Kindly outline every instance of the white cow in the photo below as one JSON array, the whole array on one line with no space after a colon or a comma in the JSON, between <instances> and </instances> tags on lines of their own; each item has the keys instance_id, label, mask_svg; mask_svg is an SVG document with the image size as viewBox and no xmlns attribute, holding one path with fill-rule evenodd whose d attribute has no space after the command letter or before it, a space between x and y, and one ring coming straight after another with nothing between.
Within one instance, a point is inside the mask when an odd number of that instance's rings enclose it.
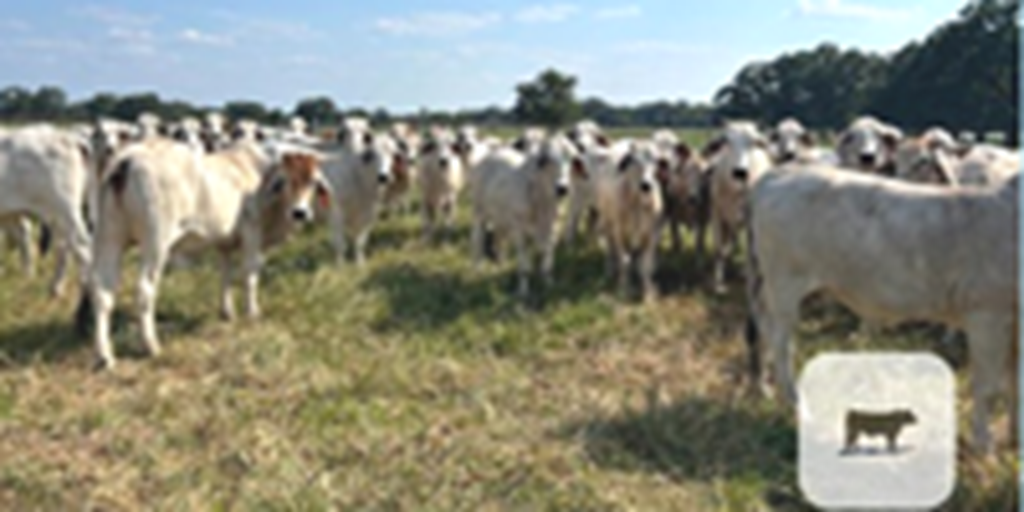
<instances>
[{"instance_id":1,"label":"white cow","mask_svg":"<svg viewBox=\"0 0 1024 512\"><path fill-rule=\"evenodd\" d=\"M138 305L143 340L152 356L160 353L155 314L158 286L172 251L192 252L201 248L213 248L220 254L223 266L222 275L221 314L227 319L235 317L231 288L236 266L232 257L241 252L246 295L246 313L251 319L260 316L257 291L264 250L284 241L298 223L314 220L314 198L331 194L330 186L321 174L315 154L290 150L270 151L258 144L243 140L222 151L204 155L170 140L150 139L121 151L108 169L101 186L99 219L96 235L92 299L95 310L95 342L101 364L111 370L117 362L110 341L110 319L120 278L122 255L127 248L137 243L141 252L141 268L138 285Z\"/></svg>"},{"instance_id":2,"label":"white cow","mask_svg":"<svg viewBox=\"0 0 1024 512\"><path fill-rule=\"evenodd\" d=\"M658 296L654 280L657 251L660 239L663 210L662 191L657 174L663 158L662 151L654 142L636 142L614 166L614 172L597 174L591 177L599 231L605 239L609 273L617 274L620 295L628 295L631 268L634 262L639 262L638 268L642 283L644 300L650 302Z\"/></svg>"},{"instance_id":3,"label":"white cow","mask_svg":"<svg viewBox=\"0 0 1024 512\"><path fill-rule=\"evenodd\" d=\"M891 168L892 156L903 137L901 130L872 116L863 116L854 120L839 137L838 144L836 150L842 167L874 173L884 173Z\"/></svg>"},{"instance_id":4,"label":"white cow","mask_svg":"<svg viewBox=\"0 0 1024 512\"><path fill-rule=\"evenodd\" d=\"M749 183L753 183L772 166L768 142L753 123L745 121L731 121L726 124L719 135L708 143L702 152L708 163L708 169L711 227L715 248L714 277L715 292L726 293L725 268L728 260L736 250L737 238L744 225L743 208ZM695 198L699 198L700 188L691 191Z\"/></svg>"},{"instance_id":5,"label":"white cow","mask_svg":"<svg viewBox=\"0 0 1024 512\"><path fill-rule=\"evenodd\" d=\"M419 171L419 185L422 196L422 207L424 228L423 235L428 240L435 238L439 225L445 231L449 230L457 205L458 197L465 184L465 171L462 160L456 151L457 147L455 134L446 129L435 129L428 133L420 150Z\"/></svg>"},{"instance_id":6,"label":"white cow","mask_svg":"<svg viewBox=\"0 0 1024 512\"><path fill-rule=\"evenodd\" d=\"M78 134L46 124L36 124L8 131L0 137L0 219L12 219L22 223L26 214L37 218L53 231L57 245L70 252L77 262L83 284L89 270L91 240L85 216L89 196L95 180L95 173L90 171L90 147ZM62 295L64 282L63 258L59 258L57 271L50 285L51 295Z\"/></svg>"},{"instance_id":7,"label":"white cow","mask_svg":"<svg viewBox=\"0 0 1024 512\"><path fill-rule=\"evenodd\" d=\"M831 166L791 164L764 174L750 189L748 283L752 317L748 327L752 383L761 383L762 350L770 350L776 392L788 403L796 401L790 336L798 321L801 301L812 293L823 292L876 325L893 325L908 321L926 321L964 330L968 334L974 403L973 434L978 447L987 452L991 443L988 430L989 403L1004 383L1004 370L1016 367L1016 358L1009 355L1017 342L1018 316L1018 175L996 187L960 188L909 183ZM1016 424L1016 398L1011 416ZM767 344L761 348L761 335Z\"/></svg>"},{"instance_id":8,"label":"white cow","mask_svg":"<svg viewBox=\"0 0 1024 512\"><path fill-rule=\"evenodd\" d=\"M496 149L477 166L472 193L474 218L472 232L473 264L478 267L485 248L485 231L491 230L501 239L509 239L516 249L518 264L518 295L525 299L529 294L529 278L534 253L542 253L541 271L544 282L549 285L553 279L553 273L559 203L570 191L570 174L576 154L575 148L564 136L556 135L541 142L536 152L527 154L508 148Z\"/></svg>"},{"instance_id":9,"label":"white cow","mask_svg":"<svg viewBox=\"0 0 1024 512\"><path fill-rule=\"evenodd\" d=\"M330 180L335 191L335 199L332 203L332 239L338 261L344 261L349 241L354 243L354 258L357 265L362 266L365 262L365 253L370 234L378 218L384 192L396 173L405 173L409 164L398 150L397 143L386 134L377 134L355 123L343 128L344 132L339 132L343 146L340 151L329 155L324 162L324 171Z\"/></svg>"}]
</instances>

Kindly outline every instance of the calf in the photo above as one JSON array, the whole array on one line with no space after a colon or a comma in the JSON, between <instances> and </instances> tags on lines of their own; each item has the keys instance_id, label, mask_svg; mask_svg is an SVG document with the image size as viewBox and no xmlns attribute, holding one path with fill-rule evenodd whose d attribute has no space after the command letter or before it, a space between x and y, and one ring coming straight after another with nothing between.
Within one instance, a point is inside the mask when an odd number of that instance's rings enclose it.
<instances>
[{"instance_id":1,"label":"calf","mask_svg":"<svg viewBox=\"0 0 1024 512\"><path fill-rule=\"evenodd\" d=\"M396 142L385 134L375 134L371 131L359 131L353 126L347 127L340 152L330 154L324 162L324 170L334 189L336 201L332 202L332 229L335 252L339 262L346 257L348 241L354 242L354 257L356 264L362 266L365 262L365 252L370 233L377 221L384 191L396 173L404 173L409 164L398 150Z\"/></svg>"},{"instance_id":2,"label":"calf","mask_svg":"<svg viewBox=\"0 0 1024 512\"><path fill-rule=\"evenodd\" d=\"M743 205L746 200L747 187L771 167L768 143L753 123L742 121L732 121L727 124L719 135L706 145L701 155L708 161L708 172L710 204L710 221L715 248L714 263L714 288L717 293L726 293L725 275L726 264L736 250L737 238L744 225ZM699 188L691 193L699 194Z\"/></svg>"},{"instance_id":3,"label":"calf","mask_svg":"<svg viewBox=\"0 0 1024 512\"><path fill-rule=\"evenodd\" d=\"M449 230L457 204L458 197L465 184L465 172L462 159L458 155L455 134L445 129L436 129L429 132L420 151L419 183L422 196L422 205L425 239L432 239L436 234L439 221L443 230Z\"/></svg>"},{"instance_id":4,"label":"calf","mask_svg":"<svg viewBox=\"0 0 1024 512\"><path fill-rule=\"evenodd\" d=\"M246 313L251 318L259 317L258 284L264 250L283 242L299 223L313 220L313 202L316 195L329 196L331 189L319 170L317 158L311 154L288 151L275 155L256 143L242 140L223 151L199 155L187 147L167 140L148 140L125 149L112 163L101 185L99 219L96 236L92 299L95 309L95 343L102 366L111 370L117 362L110 342L110 319L120 278L122 255L128 247L137 243L141 252L141 268L138 285L138 306L143 340L152 356L160 353L155 316L155 306L159 284L172 250L193 251L200 248L213 248L220 254L222 263L221 314L228 319L235 317L231 289L234 268L233 257L241 252L246 295Z\"/></svg>"},{"instance_id":5,"label":"calf","mask_svg":"<svg viewBox=\"0 0 1024 512\"><path fill-rule=\"evenodd\" d=\"M607 251L609 273L617 273L620 294L627 295L632 261L639 260L639 272L642 282L644 300L650 302L656 297L657 291L654 282L657 247L659 243L663 212L662 193L657 174L661 156L658 148L651 142L637 142L618 162L615 173L594 176L593 183L599 230L605 239Z\"/></svg>"},{"instance_id":6,"label":"calf","mask_svg":"<svg viewBox=\"0 0 1024 512\"><path fill-rule=\"evenodd\" d=\"M798 321L801 301L812 293L823 292L863 318L885 326L910 321L934 322L952 329L964 329L968 335L974 404L972 430L975 443L983 452L991 449L988 422L991 399L998 394L1007 366L1016 370L1016 357L1011 355L1018 332L1018 241L1017 222L1019 174L996 187L962 188L913 184L829 166L791 164L765 174L753 186L749 198L748 287L752 313L747 332L752 383L761 383L762 350L770 350L776 391L788 403L796 402L790 334ZM1017 399L1012 400L1011 420L1017 421ZM761 347L761 333L768 345Z\"/></svg>"}]
</instances>

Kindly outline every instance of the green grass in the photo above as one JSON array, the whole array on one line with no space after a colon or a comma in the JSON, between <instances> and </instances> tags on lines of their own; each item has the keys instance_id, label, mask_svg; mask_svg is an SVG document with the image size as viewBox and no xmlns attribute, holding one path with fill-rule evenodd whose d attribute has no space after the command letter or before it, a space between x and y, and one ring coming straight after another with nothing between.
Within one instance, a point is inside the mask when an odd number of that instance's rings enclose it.
<instances>
[{"instance_id":1,"label":"green grass","mask_svg":"<svg viewBox=\"0 0 1024 512\"><path fill-rule=\"evenodd\" d=\"M738 382L744 359L742 281L734 281L729 297L708 295L690 256L662 258L662 299L648 307L618 299L601 279L603 260L595 247L561 251L556 269L557 282L540 307L522 308L509 298L513 277L508 266L473 271L468 260L465 209L454 241L434 247L420 243L415 216L388 219L375 232L366 269L329 267L329 248L322 228L308 232L269 256L262 289L266 319L227 325L217 320L217 266L211 261L168 273L160 293L159 318L166 351L159 359L144 359L134 322L120 322L114 338L123 361L115 374L93 373L93 347L70 334L71 299L47 300L44 278L29 280L19 274L14 253L5 251L0 259L0 504L2 510L716 510L806 510L795 477L796 438L792 415L773 403L746 399ZM981 462L962 455L958 487L946 510L1010 510L1016 499L1016 460L1006 449L1002 460ZM847 341L853 319L834 308L812 303L800 334L801 361L824 349L930 348L923 333L910 330L868 343ZM123 319L131 313L135 270L130 266L119 301Z\"/></svg>"}]
</instances>

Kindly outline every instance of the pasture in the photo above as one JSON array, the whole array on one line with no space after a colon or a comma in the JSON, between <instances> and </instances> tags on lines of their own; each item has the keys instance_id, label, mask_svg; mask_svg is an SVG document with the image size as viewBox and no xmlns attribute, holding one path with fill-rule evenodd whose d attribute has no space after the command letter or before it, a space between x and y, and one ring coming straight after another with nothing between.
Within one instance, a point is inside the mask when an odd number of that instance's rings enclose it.
<instances>
[{"instance_id":1,"label":"pasture","mask_svg":"<svg viewBox=\"0 0 1024 512\"><path fill-rule=\"evenodd\" d=\"M475 272L469 262L468 207L462 206L455 236L436 246L421 242L417 214L390 216L374 230L366 268L332 266L325 228L320 224L269 255L263 277L264 320L225 325L217 316L218 268L213 258L167 273L157 311L167 351L158 359L145 359L133 317L135 267L129 263L120 294L115 342L124 359L115 373L94 373L92 345L73 336L70 321L76 298L48 299L45 284L54 262L49 257L34 280L23 277L13 250L0 255L0 510L808 510L796 483L796 434L793 415L778 405L746 397L740 380L745 360L742 267L737 260L728 296L710 294L708 268L697 269L691 252L672 256L664 239L658 272L662 298L650 307L620 299L603 277L603 255L594 244L559 249L554 285L539 304L523 307L512 298L512 261ZM856 322L845 311L811 302L797 342L801 362L824 350L934 349L939 334L926 329L890 330L876 339L851 338ZM998 460L983 462L961 453L957 488L945 510L1015 510L1017 455L1003 447ZM969 399L961 370L961 445L964 449ZM699 146L708 134L688 131L683 137ZM996 433L1003 440L1005 414L1000 412Z\"/></svg>"}]
</instances>

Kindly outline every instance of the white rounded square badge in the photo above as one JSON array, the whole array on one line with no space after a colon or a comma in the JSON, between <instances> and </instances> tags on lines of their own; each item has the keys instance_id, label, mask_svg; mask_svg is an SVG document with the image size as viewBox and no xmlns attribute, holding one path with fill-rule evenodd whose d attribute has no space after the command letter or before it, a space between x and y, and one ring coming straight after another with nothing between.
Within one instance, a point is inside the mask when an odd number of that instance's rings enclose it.
<instances>
[{"instance_id":1,"label":"white rounded square badge","mask_svg":"<svg viewBox=\"0 0 1024 512\"><path fill-rule=\"evenodd\" d=\"M941 505L953 492L956 475L956 438L955 377L948 365L936 356L926 353L855 353L821 355L806 364L799 382L799 485L809 501L821 508L904 508L929 509Z\"/></svg>"}]
</instances>

